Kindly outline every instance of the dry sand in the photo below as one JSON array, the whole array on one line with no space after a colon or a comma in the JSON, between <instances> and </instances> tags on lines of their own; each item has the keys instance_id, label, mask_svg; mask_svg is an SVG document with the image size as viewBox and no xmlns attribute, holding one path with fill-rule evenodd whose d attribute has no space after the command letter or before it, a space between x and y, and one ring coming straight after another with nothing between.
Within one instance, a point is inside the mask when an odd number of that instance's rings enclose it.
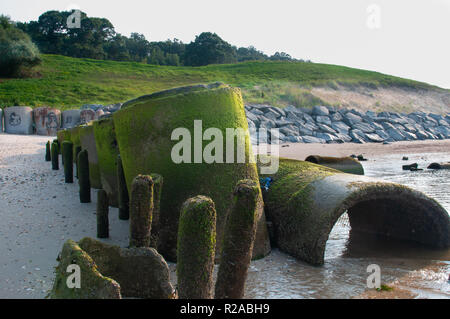
<instances>
[{"instance_id":1,"label":"dry sand","mask_svg":"<svg viewBox=\"0 0 450 319\"><path fill-rule=\"evenodd\" d=\"M80 204L78 196L78 184L65 184L62 170L52 172L51 163L44 161L45 151L45 143L53 138L37 136L24 136L0 134L0 298L44 298L51 288L53 277L53 268L57 264L56 259L64 242L68 239L79 240L85 236L96 238L96 191L92 189L92 204ZM437 141L395 143L391 145L367 144L330 144L326 145L302 144L294 144L281 148L281 156L302 159L311 154L335 156L347 156L353 154L362 154L367 157L385 153L444 152L450 150L450 140ZM118 220L118 210L110 208L110 238L101 241L126 246L128 242L128 222Z\"/></svg>"},{"instance_id":2,"label":"dry sand","mask_svg":"<svg viewBox=\"0 0 450 319\"><path fill-rule=\"evenodd\" d=\"M66 239L79 240L87 236L96 238L96 191L92 190L93 203L80 205L78 195L78 184L65 184L63 170L52 171L50 162L45 162L45 144L51 137L11 135L0 134L0 294L0 298L44 298L51 287L53 278L53 269L57 264L56 259ZM128 222L118 220L118 209L110 209L110 231L111 237L103 242L124 245L128 242Z\"/></svg>"}]
</instances>

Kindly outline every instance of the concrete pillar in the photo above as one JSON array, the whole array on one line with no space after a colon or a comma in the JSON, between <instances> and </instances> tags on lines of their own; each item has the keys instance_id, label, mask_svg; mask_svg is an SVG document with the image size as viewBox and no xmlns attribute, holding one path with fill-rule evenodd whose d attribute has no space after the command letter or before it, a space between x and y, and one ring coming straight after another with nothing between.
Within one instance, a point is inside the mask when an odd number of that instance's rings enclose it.
<instances>
[{"instance_id":1,"label":"concrete pillar","mask_svg":"<svg viewBox=\"0 0 450 319\"><path fill-rule=\"evenodd\" d=\"M57 131L60 127L61 123L61 111L57 109L53 108L44 107L40 107L33 110L33 114L36 131L36 135L52 136L56 136Z\"/></svg>"},{"instance_id":2,"label":"concrete pillar","mask_svg":"<svg viewBox=\"0 0 450 319\"><path fill-rule=\"evenodd\" d=\"M6 133L13 134L20 134L29 135L33 134L33 119L32 115L33 111L31 107L21 106L15 106L9 107L4 109L5 129Z\"/></svg>"},{"instance_id":3,"label":"concrete pillar","mask_svg":"<svg viewBox=\"0 0 450 319\"><path fill-rule=\"evenodd\" d=\"M67 110L62 112L62 126L60 126L64 129L72 128L79 125L81 120L81 110L77 109L72 109L74 110Z\"/></svg>"}]
</instances>

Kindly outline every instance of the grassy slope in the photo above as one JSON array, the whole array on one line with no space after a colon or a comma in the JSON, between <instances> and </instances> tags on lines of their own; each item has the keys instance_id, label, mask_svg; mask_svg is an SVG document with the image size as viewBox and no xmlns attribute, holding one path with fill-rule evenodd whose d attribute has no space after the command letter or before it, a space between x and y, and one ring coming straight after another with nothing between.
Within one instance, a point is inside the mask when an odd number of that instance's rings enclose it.
<instances>
[{"instance_id":1,"label":"grassy slope","mask_svg":"<svg viewBox=\"0 0 450 319\"><path fill-rule=\"evenodd\" d=\"M368 71L333 65L311 63L271 62L250 62L228 65L212 65L204 67L175 67L157 66L138 63L106 61L72 58L54 55L44 55L42 65L37 69L42 77L30 79L0 79L0 106L21 105L39 106L46 105L66 109L88 103L112 104L164 89L189 84L220 81L242 88L245 102L254 103L261 103L265 102L280 106L291 104L299 106L309 106L323 102L309 93L311 86L324 85L332 88L338 84L347 86L360 85L372 88L383 86L392 86L416 89L439 89L427 84Z\"/></svg>"}]
</instances>

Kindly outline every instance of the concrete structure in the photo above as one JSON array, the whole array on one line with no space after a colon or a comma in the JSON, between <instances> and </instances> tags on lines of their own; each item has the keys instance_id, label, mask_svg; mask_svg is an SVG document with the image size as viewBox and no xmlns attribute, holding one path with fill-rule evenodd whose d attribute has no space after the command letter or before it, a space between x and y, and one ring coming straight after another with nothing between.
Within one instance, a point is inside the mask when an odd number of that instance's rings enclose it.
<instances>
[{"instance_id":1,"label":"concrete structure","mask_svg":"<svg viewBox=\"0 0 450 319\"><path fill-rule=\"evenodd\" d=\"M120 110L113 114L115 131L129 191L134 177L140 174L146 175L156 173L164 177L164 189L161 196L161 214L158 251L171 261L176 260L177 229L181 206L186 199L198 195L208 196L215 202L217 214L217 236L216 257L220 257L220 250L226 218L231 207L233 190L239 180L248 179L259 181L256 165L250 162L251 147L248 137L244 134L249 131L240 90L220 83L179 88L161 92L139 98L125 103ZM209 164L202 160L195 164L194 154L185 162L175 162L172 157L174 146L180 143L172 138L173 131L181 127L186 135L186 141L194 137L199 120L202 124L201 135L209 128L219 129L225 141L227 128L242 128L243 138L237 138L230 153L237 154L238 144L244 155L244 164L233 159L233 163L226 163L225 152L219 162ZM262 257L269 253L270 247L261 195L258 199L257 233L252 257ZM201 147L209 144L205 142Z\"/></svg>"},{"instance_id":2,"label":"concrete structure","mask_svg":"<svg viewBox=\"0 0 450 319\"><path fill-rule=\"evenodd\" d=\"M14 106L12 107L8 107L4 109L5 132L11 134L17 134L28 135L33 134L33 111L31 107L21 106Z\"/></svg>"},{"instance_id":3,"label":"concrete structure","mask_svg":"<svg viewBox=\"0 0 450 319\"><path fill-rule=\"evenodd\" d=\"M66 129L72 128L80 124L81 122L81 110L77 109L73 109L75 110L67 110L62 112L62 123L61 128Z\"/></svg>"},{"instance_id":4,"label":"concrete structure","mask_svg":"<svg viewBox=\"0 0 450 319\"><path fill-rule=\"evenodd\" d=\"M92 121L95 120L95 115L96 115L95 111L94 111L90 109L82 109L80 113L80 123L83 124L87 124Z\"/></svg>"},{"instance_id":5,"label":"concrete structure","mask_svg":"<svg viewBox=\"0 0 450 319\"><path fill-rule=\"evenodd\" d=\"M419 192L402 185L357 175L343 173L320 165L294 160L280 159L280 171L272 176L274 181L269 190L264 194L266 213L273 224L275 244L283 251L299 259L315 265L323 265L327 239L334 225L341 215L347 212L351 226L350 241L358 235L362 238L372 237L406 241L436 248L448 248L450 244L450 217L444 208L436 201Z\"/></svg>"},{"instance_id":6,"label":"concrete structure","mask_svg":"<svg viewBox=\"0 0 450 319\"><path fill-rule=\"evenodd\" d=\"M57 109L53 108L44 107L40 107L33 110L33 115L36 132L37 135L52 136L57 136L57 131L61 125L61 111Z\"/></svg>"}]
</instances>

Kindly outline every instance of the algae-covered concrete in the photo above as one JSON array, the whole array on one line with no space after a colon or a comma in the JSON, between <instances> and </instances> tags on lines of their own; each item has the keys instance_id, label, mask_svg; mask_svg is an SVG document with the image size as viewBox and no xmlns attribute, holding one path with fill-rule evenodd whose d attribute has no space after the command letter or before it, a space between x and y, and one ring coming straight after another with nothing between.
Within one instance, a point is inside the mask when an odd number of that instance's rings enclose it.
<instances>
[{"instance_id":1,"label":"algae-covered concrete","mask_svg":"<svg viewBox=\"0 0 450 319\"><path fill-rule=\"evenodd\" d=\"M88 150L89 170L89 175L91 187L97 189L101 189L102 185L100 177L100 169L96 145L96 140L94 134L94 127L91 125L80 126L79 132L80 144L83 150Z\"/></svg>"},{"instance_id":2,"label":"algae-covered concrete","mask_svg":"<svg viewBox=\"0 0 450 319\"><path fill-rule=\"evenodd\" d=\"M118 195L117 172L117 159L119 152L115 132L113 120L111 117L104 119L92 122L93 124L96 147L98 159L101 182L103 189L107 192L111 207L118 207Z\"/></svg>"},{"instance_id":3,"label":"algae-covered concrete","mask_svg":"<svg viewBox=\"0 0 450 319\"><path fill-rule=\"evenodd\" d=\"M352 233L367 234L419 243L432 247L443 248L449 247L450 222L448 213L439 203L422 193L401 185L372 178L344 173L312 163L285 159L280 159L280 170L272 176L274 182L268 191L264 193L267 217L273 222L275 243L283 251L297 258L315 265L323 265L326 242L335 223L342 214L348 213Z\"/></svg>"},{"instance_id":4,"label":"algae-covered concrete","mask_svg":"<svg viewBox=\"0 0 450 319\"><path fill-rule=\"evenodd\" d=\"M123 297L153 299L175 299L175 291L170 282L168 265L160 255L152 248L122 248L100 242L91 238L84 238L79 243L69 240L64 244L62 251L58 257L59 263L55 270L56 276L49 297L53 299L119 299ZM69 277L74 273L66 271L70 265L76 265L80 267L79 288L67 286L67 281L77 283Z\"/></svg>"},{"instance_id":5,"label":"algae-covered concrete","mask_svg":"<svg viewBox=\"0 0 450 319\"><path fill-rule=\"evenodd\" d=\"M56 275L52 290L49 297L53 299L121 299L120 286L114 279L103 276L100 272L97 265L89 255L74 241L68 240L64 245L62 251L58 257L59 263L55 270ZM69 287L66 281L73 282L69 276L74 275L74 270L67 272L69 265L77 265L80 270L80 277L79 288L75 287ZM76 284L75 277L73 284Z\"/></svg>"},{"instance_id":6,"label":"algae-covered concrete","mask_svg":"<svg viewBox=\"0 0 450 319\"><path fill-rule=\"evenodd\" d=\"M215 202L217 213L217 249L220 250L226 217L232 203L233 190L238 181L244 179L259 180L256 165L249 162L252 151L248 136L248 126L240 90L220 83L209 85L201 85L160 92L125 103L121 109L113 115L115 130L127 183L129 190L133 178L140 174L148 175L154 173L160 174L164 179L164 190L161 197L160 238L158 250L169 260L176 260L177 229L181 205L186 199L199 195L209 196ZM227 164L224 156L223 163L217 162L208 165L203 161L195 164L194 151L190 162L175 163L171 156L174 146L180 142L180 136L176 136L172 140L172 134L176 128L184 128L190 133L193 148L195 135L194 121L201 121L203 132L210 128L218 128L222 134L225 144L226 129L242 128L246 134L243 138L235 138L234 155L239 142L245 153L245 163ZM253 254L254 258L265 256L270 250L261 195L258 201L258 229ZM203 150L211 141L204 141L197 135L197 145Z\"/></svg>"}]
</instances>

